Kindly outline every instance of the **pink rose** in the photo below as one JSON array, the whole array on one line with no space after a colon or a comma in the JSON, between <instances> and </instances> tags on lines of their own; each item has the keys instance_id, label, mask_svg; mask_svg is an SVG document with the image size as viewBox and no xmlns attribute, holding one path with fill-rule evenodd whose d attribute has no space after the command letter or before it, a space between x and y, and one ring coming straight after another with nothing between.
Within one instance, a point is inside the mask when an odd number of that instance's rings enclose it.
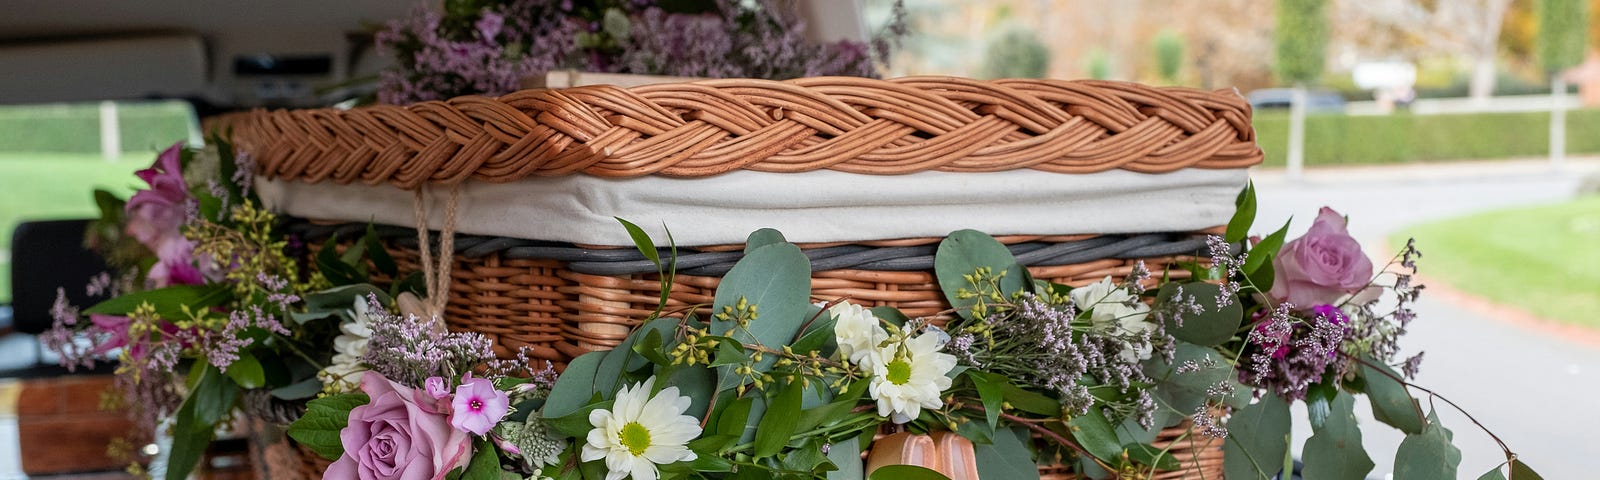
<instances>
[{"instance_id":1,"label":"pink rose","mask_svg":"<svg viewBox=\"0 0 1600 480\"><path fill-rule=\"evenodd\" d=\"M362 378L361 388L371 399L369 403L355 408L351 411L348 425L339 433L345 453L330 466L323 476L324 480L343 480L354 479L441 480L453 469L465 465L470 457L471 436L451 426L446 415L424 410L422 403L429 401L424 393L395 383L372 371L366 371Z\"/></svg>"},{"instance_id":2,"label":"pink rose","mask_svg":"<svg viewBox=\"0 0 1600 480\"><path fill-rule=\"evenodd\" d=\"M182 144L178 143L162 152L150 168L137 171L136 175L147 183L151 188L134 193L125 206L127 218L126 232L153 251L158 251L166 244L182 238L179 228L185 220L185 206L190 197L181 169L180 163Z\"/></svg>"},{"instance_id":3,"label":"pink rose","mask_svg":"<svg viewBox=\"0 0 1600 480\"><path fill-rule=\"evenodd\" d=\"M1275 280L1270 294L1273 298L1290 303L1303 310L1317 305L1334 303L1342 296L1356 292L1367 285L1373 275L1373 264L1363 252L1358 242L1347 233L1344 216L1324 206L1306 235L1285 244L1273 261Z\"/></svg>"}]
</instances>

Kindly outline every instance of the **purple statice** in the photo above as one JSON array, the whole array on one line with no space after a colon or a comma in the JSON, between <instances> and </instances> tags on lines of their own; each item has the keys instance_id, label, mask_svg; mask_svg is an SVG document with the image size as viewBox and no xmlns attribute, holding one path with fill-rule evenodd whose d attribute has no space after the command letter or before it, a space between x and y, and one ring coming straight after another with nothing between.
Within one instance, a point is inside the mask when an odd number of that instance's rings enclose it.
<instances>
[{"instance_id":1,"label":"purple statice","mask_svg":"<svg viewBox=\"0 0 1600 480\"><path fill-rule=\"evenodd\" d=\"M95 362L95 355L91 347L79 341L78 327L80 319L79 310L68 301L64 289L58 288L57 294L50 310L52 321L51 328L41 333L39 339L45 349L57 354L61 365L71 371L75 371L77 367L92 368Z\"/></svg>"},{"instance_id":2,"label":"purple statice","mask_svg":"<svg viewBox=\"0 0 1600 480\"><path fill-rule=\"evenodd\" d=\"M538 72L555 70L567 65L566 58L575 51L580 27L546 1L517 0L483 9L463 28L454 25L440 13L421 5L408 17L392 22L375 37L381 51L398 58L401 69L385 71L380 78L380 102L401 104L444 99L466 94L501 95L516 90L522 78Z\"/></svg>"},{"instance_id":3,"label":"purple statice","mask_svg":"<svg viewBox=\"0 0 1600 480\"><path fill-rule=\"evenodd\" d=\"M1222 439L1228 437L1228 431L1221 424L1220 419L1214 416L1210 410L1204 405L1197 407L1191 418L1194 425L1194 429L1206 436L1215 439Z\"/></svg>"},{"instance_id":4,"label":"purple statice","mask_svg":"<svg viewBox=\"0 0 1600 480\"><path fill-rule=\"evenodd\" d=\"M1243 288L1235 279L1240 276L1241 269L1248 257L1248 252L1242 252L1235 255L1233 246L1225 241L1221 236L1212 235L1207 237L1208 248L1214 268L1221 268L1225 270L1220 290L1216 299L1217 306L1219 310L1231 304L1235 296Z\"/></svg>"},{"instance_id":5,"label":"purple statice","mask_svg":"<svg viewBox=\"0 0 1600 480\"><path fill-rule=\"evenodd\" d=\"M1164 326L1169 324L1178 327L1182 327L1186 318L1191 315L1201 315L1205 309L1199 304L1198 297L1192 294L1186 294L1182 284L1175 284L1173 295L1169 301L1158 304L1151 312L1156 324Z\"/></svg>"},{"instance_id":6,"label":"purple statice","mask_svg":"<svg viewBox=\"0 0 1600 480\"><path fill-rule=\"evenodd\" d=\"M249 152L243 151L234 152L233 160L235 169L230 180L239 190L247 194L252 191L253 187L254 173L257 165L253 157Z\"/></svg>"},{"instance_id":7,"label":"purple statice","mask_svg":"<svg viewBox=\"0 0 1600 480\"><path fill-rule=\"evenodd\" d=\"M207 192L212 196L220 201L216 221L223 222L230 207L229 203L231 197L226 187L215 179L206 179Z\"/></svg>"},{"instance_id":8,"label":"purple statice","mask_svg":"<svg viewBox=\"0 0 1600 480\"><path fill-rule=\"evenodd\" d=\"M375 298L368 297L371 334L367 350L360 361L390 380L415 388L421 388L428 377L455 378L494 358L490 340L481 334L473 332L448 332L437 318L424 319L415 315L401 315L388 313Z\"/></svg>"},{"instance_id":9,"label":"purple statice","mask_svg":"<svg viewBox=\"0 0 1600 480\"><path fill-rule=\"evenodd\" d=\"M1329 375L1343 375L1346 362L1339 360L1340 348L1350 335L1350 320L1340 309L1332 305L1319 305L1312 308L1313 317L1308 319L1291 317L1292 305L1282 304L1248 334L1246 348L1242 357L1250 369L1240 371L1240 383L1268 390L1290 400L1303 399L1310 385L1322 380Z\"/></svg>"},{"instance_id":10,"label":"purple statice","mask_svg":"<svg viewBox=\"0 0 1600 480\"><path fill-rule=\"evenodd\" d=\"M1408 358L1403 362L1402 369L1402 373L1406 379L1414 379L1419 372L1421 363L1425 352L1418 352L1418 353Z\"/></svg>"},{"instance_id":11,"label":"purple statice","mask_svg":"<svg viewBox=\"0 0 1600 480\"><path fill-rule=\"evenodd\" d=\"M120 295L121 288L119 284L114 280L109 272L101 272L91 278L89 283L85 286L85 294L91 297L114 297Z\"/></svg>"}]
</instances>

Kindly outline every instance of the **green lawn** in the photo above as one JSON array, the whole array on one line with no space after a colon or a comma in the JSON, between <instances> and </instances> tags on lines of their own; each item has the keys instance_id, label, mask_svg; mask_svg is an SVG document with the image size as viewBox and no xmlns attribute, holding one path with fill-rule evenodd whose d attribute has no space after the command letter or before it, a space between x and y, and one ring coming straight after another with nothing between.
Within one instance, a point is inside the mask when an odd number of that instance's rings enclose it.
<instances>
[{"instance_id":1,"label":"green lawn","mask_svg":"<svg viewBox=\"0 0 1600 480\"><path fill-rule=\"evenodd\" d=\"M1500 304L1514 306L1544 318L1570 324L1600 328L1600 251L1600 196L1592 195L1565 203L1492 212L1415 226L1394 236L1391 241L1401 245L1407 237L1415 237L1425 256L1419 263L1422 273L1445 282L1463 291Z\"/></svg>"},{"instance_id":2,"label":"green lawn","mask_svg":"<svg viewBox=\"0 0 1600 480\"><path fill-rule=\"evenodd\" d=\"M0 303L8 302L11 296L9 264L12 229L22 220L31 220L93 217L98 214L91 195L94 188L106 188L125 198L141 183L131 172L151 165L156 152L137 152L125 154L119 162L106 162L97 154L0 152L0 250L7 253L0 256Z\"/></svg>"}]
</instances>

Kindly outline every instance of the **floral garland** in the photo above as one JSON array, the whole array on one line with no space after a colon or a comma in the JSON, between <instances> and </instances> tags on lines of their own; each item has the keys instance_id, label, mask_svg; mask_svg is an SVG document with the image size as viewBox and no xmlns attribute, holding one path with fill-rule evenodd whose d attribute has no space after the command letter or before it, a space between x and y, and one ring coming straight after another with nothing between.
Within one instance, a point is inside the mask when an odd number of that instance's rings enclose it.
<instances>
[{"instance_id":1,"label":"floral garland","mask_svg":"<svg viewBox=\"0 0 1600 480\"><path fill-rule=\"evenodd\" d=\"M1397 472L1422 478L1454 478L1460 458L1449 431L1410 392L1436 393L1411 383L1422 357L1396 358L1421 287L1412 283L1420 254L1411 242L1386 264L1375 266L1345 229L1346 218L1324 207L1305 236L1287 240L1287 225L1261 239L1246 238L1256 211L1253 186L1245 188L1226 234L1210 238L1210 258L1153 273L1138 263L1125 278L1069 287L1032 278L1003 245L979 231L955 231L939 245L934 259L938 285L953 307L936 318L909 318L894 308L810 296L810 263L800 249L770 229L751 234L744 258L723 278L711 304L678 308L663 303L615 349L574 358L560 373L526 358L497 359L481 333L448 331L420 305L421 280L402 276L372 230L344 249L332 238L313 255L249 194L249 160L218 138L212 148L167 150L140 177L151 185L125 203L108 202L95 241L127 274L89 286L121 295L82 311L60 301L56 328L45 340L73 366L115 354L124 401L153 433L158 418L170 418L174 440L167 479L186 477L217 430L244 414L263 415L253 398L306 405L287 435L333 463L324 478L528 479L785 478L965 478L957 467L936 462L913 466L860 461L864 450L902 436L936 434L963 449L983 478L1035 478L1035 464L1065 464L1090 477L1146 478L1185 461L1151 442L1162 428L1188 425L1184 438L1221 443L1229 478L1271 478L1293 457L1304 461L1306 478L1362 476L1374 468L1353 414L1357 397L1366 396L1378 420L1407 434L1396 455ZM1310 409L1313 435L1299 455L1289 450L1289 404L1298 402ZM622 222L670 290L675 266L637 226ZM1538 478L1503 444L1512 478ZM377 273L399 280L386 290L367 283Z\"/></svg>"}]
</instances>

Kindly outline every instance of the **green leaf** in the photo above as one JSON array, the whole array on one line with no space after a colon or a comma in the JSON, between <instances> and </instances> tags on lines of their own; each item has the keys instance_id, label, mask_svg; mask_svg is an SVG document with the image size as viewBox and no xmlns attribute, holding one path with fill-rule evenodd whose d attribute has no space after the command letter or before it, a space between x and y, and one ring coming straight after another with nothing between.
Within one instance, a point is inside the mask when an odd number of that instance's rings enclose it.
<instances>
[{"instance_id":1,"label":"green leaf","mask_svg":"<svg viewBox=\"0 0 1600 480\"><path fill-rule=\"evenodd\" d=\"M340 431L347 426L349 413L355 407L367 404L370 400L367 395L359 393L331 395L315 399L307 403L307 412L289 426L287 433L292 439L328 460L336 460L344 451L339 435Z\"/></svg>"},{"instance_id":2,"label":"green leaf","mask_svg":"<svg viewBox=\"0 0 1600 480\"><path fill-rule=\"evenodd\" d=\"M649 363L646 358L634 352L633 347L643 338L653 331L664 337L672 334L677 325L677 319L655 319L638 327L616 347L608 351L594 373L593 392L599 393L603 398L611 398L628 380L626 374L636 371Z\"/></svg>"},{"instance_id":3,"label":"green leaf","mask_svg":"<svg viewBox=\"0 0 1600 480\"><path fill-rule=\"evenodd\" d=\"M240 392L239 387L226 377L216 367L206 364L205 369L195 387L191 391L189 396L195 400L195 416L200 423L214 424L224 419L233 409Z\"/></svg>"},{"instance_id":4,"label":"green leaf","mask_svg":"<svg viewBox=\"0 0 1600 480\"><path fill-rule=\"evenodd\" d=\"M200 312L207 308L222 304L229 298L231 291L226 285L218 284L208 285L181 285L125 294L102 302L91 307L82 313L89 314L124 315L131 313L142 304L149 303L155 308L158 316L171 320L185 320L190 317L183 314L183 306L187 306L190 312Z\"/></svg>"},{"instance_id":5,"label":"green leaf","mask_svg":"<svg viewBox=\"0 0 1600 480\"><path fill-rule=\"evenodd\" d=\"M680 394L691 399L690 406L686 413L702 420L710 407L709 403L714 392L715 374L711 369L693 366L675 369L668 379L668 384L679 388Z\"/></svg>"},{"instance_id":6,"label":"green leaf","mask_svg":"<svg viewBox=\"0 0 1600 480\"><path fill-rule=\"evenodd\" d=\"M1510 480L1543 480L1541 476L1519 459L1514 459L1510 462L1511 470Z\"/></svg>"},{"instance_id":7,"label":"green leaf","mask_svg":"<svg viewBox=\"0 0 1600 480\"><path fill-rule=\"evenodd\" d=\"M240 351L236 360L229 365L225 373L241 388L250 389L262 387L265 383L265 374L261 363L254 355L247 351Z\"/></svg>"},{"instance_id":8,"label":"green leaf","mask_svg":"<svg viewBox=\"0 0 1600 480\"><path fill-rule=\"evenodd\" d=\"M271 390L270 393L273 397L285 400L296 400L312 398L320 392L323 386L320 379L311 377L292 384Z\"/></svg>"},{"instance_id":9,"label":"green leaf","mask_svg":"<svg viewBox=\"0 0 1600 480\"><path fill-rule=\"evenodd\" d=\"M647 258L659 267L660 263L659 253L650 236L639 227L633 223L618 217L612 217L622 224L635 244L636 248Z\"/></svg>"},{"instance_id":10,"label":"green leaf","mask_svg":"<svg viewBox=\"0 0 1600 480\"><path fill-rule=\"evenodd\" d=\"M633 345L632 349L635 354L658 366L668 366L672 364L671 360L665 356L662 349L663 343L662 337L660 331L649 330L641 340Z\"/></svg>"},{"instance_id":11,"label":"green leaf","mask_svg":"<svg viewBox=\"0 0 1600 480\"><path fill-rule=\"evenodd\" d=\"M332 285L339 286L363 283L368 281L367 276L355 267L345 262L338 252L337 247L337 235L330 236L316 256L315 261L316 268ZM365 248L360 243L350 248Z\"/></svg>"},{"instance_id":12,"label":"green leaf","mask_svg":"<svg viewBox=\"0 0 1600 480\"><path fill-rule=\"evenodd\" d=\"M788 243L782 233L774 229L768 228L763 228L753 232L748 236L744 253L748 254L761 247L774 244Z\"/></svg>"},{"instance_id":13,"label":"green leaf","mask_svg":"<svg viewBox=\"0 0 1600 480\"><path fill-rule=\"evenodd\" d=\"M1302 475L1308 480L1338 479L1363 480L1375 466L1363 447L1361 432L1354 413L1355 400L1352 394L1340 391L1328 405L1330 413L1320 428L1314 428L1314 435L1307 440L1302 451L1304 465Z\"/></svg>"},{"instance_id":14,"label":"green leaf","mask_svg":"<svg viewBox=\"0 0 1600 480\"><path fill-rule=\"evenodd\" d=\"M712 429L719 434L732 436L736 439L743 435L745 427L749 420L752 410L754 399L749 397L734 399L720 412Z\"/></svg>"},{"instance_id":15,"label":"green leaf","mask_svg":"<svg viewBox=\"0 0 1600 480\"><path fill-rule=\"evenodd\" d=\"M1248 231L1255 219L1257 208L1255 190L1252 182L1248 182L1246 186L1240 193L1236 200L1236 210L1229 222L1226 230L1225 241L1232 243L1243 241L1248 235Z\"/></svg>"},{"instance_id":16,"label":"green leaf","mask_svg":"<svg viewBox=\"0 0 1600 480\"><path fill-rule=\"evenodd\" d=\"M1271 478L1281 471L1280 461L1288 454L1290 428L1291 424L1288 404L1281 398L1275 395L1269 395L1235 412L1227 424L1229 433L1224 446L1224 477L1234 480Z\"/></svg>"},{"instance_id":17,"label":"green leaf","mask_svg":"<svg viewBox=\"0 0 1600 480\"><path fill-rule=\"evenodd\" d=\"M474 453L462 476L462 480L501 480L503 470L500 466L499 457L493 445L488 440L478 440L474 446Z\"/></svg>"},{"instance_id":18,"label":"green leaf","mask_svg":"<svg viewBox=\"0 0 1600 480\"><path fill-rule=\"evenodd\" d=\"M547 398L542 414L546 418L562 417L571 413L589 402L594 396L595 375L601 362L606 357L606 352L591 352L580 356L571 361L552 387L550 394Z\"/></svg>"},{"instance_id":19,"label":"green leaf","mask_svg":"<svg viewBox=\"0 0 1600 480\"><path fill-rule=\"evenodd\" d=\"M1004 381L1003 377L998 379L992 378L1001 376L974 370L968 370L965 374L973 383L985 410L985 417L988 433L992 436L999 423L999 417L1005 398L999 383Z\"/></svg>"},{"instance_id":20,"label":"green leaf","mask_svg":"<svg viewBox=\"0 0 1600 480\"><path fill-rule=\"evenodd\" d=\"M808 318L811 273L809 259L794 244L782 243L759 247L742 258L721 281L714 298L713 311L719 312L732 307L742 299L757 309L758 317L748 323L748 329L739 329L732 320L712 319L709 328L712 335L722 335L733 329L731 337L746 343L757 343L773 349L780 349L791 342ZM719 372L718 391L737 386L741 377L732 374L733 366L723 366ZM752 366L759 372L766 372L778 358L770 356Z\"/></svg>"},{"instance_id":21,"label":"green leaf","mask_svg":"<svg viewBox=\"0 0 1600 480\"><path fill-rule=\"evenodd\" d=\"M1273 263L1269 261L1263 263L1253 272L1246 275L1249 280L1251 287L1261 292L1270 292L1275 282L1275 267Z\"/></svg>"},{"instance_id":22,"label":"green leaf","mask_svg":"<svg viewBox=\"0 0 1600 480\"><path fill-rule=\"evenodd\" d=\"M1501 469L1502 466L1497 466L1480 476L1477 480L1507 480Z\"/></svg>"},{"instance_id":23,"label":"green leaf","mask_svg":"<svg viewBox=\"0 0 1600 480\"><path fill-rule=\"evenodd\" d=\"M391 278L396 278L398 274L398 266L386 249L377 235L374 224L369 223L363 239L363 243L368 256L377 270Z\"/></svg>"},{"instance_id":24,"label":"green leaf","mask_svg":"<svg viewBox=\"0 0 1600 480\"><path fill-rule=\"evenodd\" d=\"M752 455L757 458L770 457L782 450L796 430L801 411L801 399L804 389L799 383L791 383L778 390L759 423Z\"/></svg>"},{"instance_id":25,"label":"green leaf","mask_svg":"<svg viewBox=\"0 0 1600 480\"><path fill-rule=\"evenodd\" d=\"M192 395L182 403L176 414L172 435L173 439L168 459L166 480L185 480L199 462L214 435L214 423L199 422L195 413L195 397Z\"/></svg>"},{"instance_id":26,"label":"green leaf","mask_svg":"<svg viewBox=\"0 0 1600 480\"><path fill-rule=\"evenodd\" d=\"M1422 434L1425 424L1424 420L1420 415L1420 408L1405 386L1395 380L1400 376L1385 364L1368 359L1362 362L1361 375L1364 380L1364 389L1371 402L1374 418L1409 434Z\"/></svg>"},{"instance_id":27,"label":"green leaf","mask_svg":"<svg viewBox=\"0 0 1600 480\"><path fill-rule=\"evenodd\" d=\"M1040 476L1036 465L1030 454L1031 449L1024 439L1031 438L1024 427L1013 427L1007 431L998 433L990 444L976 444L974 453L980 478L989 479L1018 480L1038 480Z\"/></svg>"},{"instance_id":28,"label":"green leaf","mask_svg":"<svg viewBox=\"0 0 1600 480\"><path fill-rule=\"evenodd\" d=\"M889 323L898 327L903 326L910 320L905 314L896 308L891 306L877 306L870 309L874 316L881 320Z\"/></svg>"},{"instance_id":29,"label":"green leaf","mask_svg":"<svg viewBox=\"0 0 1600 480\"><path fill-rule=\"evenodd\" d=\"M1283 245L1292 219L1290 219L1278 230L1270 234L1249 250L1249 254L1242 268L1243 272L1248 275L1254 272L1264 264L1270 264L1270 260Z\"/></svg>"},{"instance_id":30,"label":"green leaf","mask_svg":"<svg viewBox=\"0 0 1600 480\"><path fill-rule=\"evenodd\" d=\"M860 443L862 437L856 436L845 440L836 442L831 445L827 454L828 460L838 469L827 473L827 480L860 480L864 478L864 466L860 456L862 449Z\"/></svg>"},{"instance_id":31,"label":"green leaf","mask_svg":"<svg viewBox=\"0 0 1600 480\"><path fill-rule=\"evenodd\" d=\"M828 457L821 451L826 438L818 436L805 439L799 447L790 450L782 455L782 467L788 470L818 473L822 471L835 470L834 466L828 462Z\"/></svg>"},{"instance_id":32,"label":"green leaf","mask_svg":"<svg viewBox=\"0 0 1600 480\"><path fill-rule=\"evenodd\" d=\"M306 315L294 317L302 323L310 320L336 314L343 315L347 312L352 311L357 301L364 301L369 294L375 296L382 303L387 304L391 302L391 298L387 293L375 286L365 283L360 283L351 285L340 286L305 295Z\"/></svg>"},{"instance_id":33,"label":"green leaf","mask_svg":"<svg viewBox=\"0 0 1600 480\"><path fill-rule=\"evenodd\" d=\"M1180 284L1168 283L1160 288L1157 295L1156 305L1160 306L1174 303L1183 303L1185 298L1194 297L1195 302L1202 310L1200 314L1184 311L1182 326L1169 321L1166 330L1179 340L1202 346L1213 346L1220 345L1234 336L1244 318L1243 307L1236 297L1223 308L1217 308L1216 299L1221 291L1219 286L1208 283L1195 282ZM1181 291L1182 298L1177 297Z\"/></svg>"},{"instance_id":34,"label":"green leaf","mask_svg":"<svg viewBox=\"0 0 1600 480\"><path fill-rule=\"evenodd\" d=\"M1158 383L1151 391L1153 396L1164 406L1181 412L1192 413L1206 402L1208 389L1220 382L1237 383L1225 359L1213 349L1181 341L1176 343L1173 361L1169 364L1159 359L1152 359L1144 363L1145 374ZM1198 370L1185 373L1175 373L1175 366L1184 364L1191 361L1201 366ZM1209 360L1211 367L1205 367ZM1246 390L1241 387L1235 390Z\"/></svg>"},{"instance_id":35,"label":"green leaf","mask_svg":"<svg viewBox=\"0 0 1600 480\"><path fill-rule=\"evenodd\" d=\"M1072 435L1079 445L1096 457L1108 463L1114 463L1122 452L1122 448L1111 425L1100 409L1092 407L1087 414L1074 417L1067 422L1071 429Z\"/></svg>"},{"instance_id":36,"label":"green leaf","mask_svg":"<svg viewBox=\"0 0 1600 480\"><path fill-rule=\"evenodd\" d=\"M964 290L970 291L974 288L966 279L981 267L987 267L996 275L1004 274L999 284L1002 294L1007 296L1021 291L1027 284L1028 274L1005 246L987 234L974 230L961 230L952 233L939 244L935 257L935 273L942 292L959 316L969 319L973 316L972 308L977 302L978 298L960 298L959 291Z\"/></svg>"},{"instance_id":37,"label":"green leaf","mask_svg":"<svg viewBox=\"0 0 1600 480\"><path fill-rule=\"evenodd\" d=\"M885 465L873 471L867 480L949 480L947 477L933 470L924 467L909 465ZM1010 477L994 477L998 478L1012 478Z\"/></svg>"},{"instance_id":38,"label":"green leaf","mask_svg":"<svg viewBox=\"0 0 1600 480\"><path fill-rule=\"evenodd\" d=\"M582 439L592 430L593 426L589 420L589 416L592 411L600 409L609 409L613 404L613 400L601 400L584 405L569 413L558 417L544 416L547 423L553 430L567 436Z\"/></svg>"},{"instance_id":39,"label":"green leaf","mask_svg":"<svg viewBox=\"0 0 1600 480\"><path fill-rule=\"evenodd\" d=\"M1415 479L1455 479L1458 467L1462 458L1460 450L1452 444L1451 432L1442 425L1435 412L1430 412L1427 425L1421 434L1408 434L1396 450L1394 478Z\"/></svg>"},{"instance_id":40,"label":"green leaf","mask_svg":"<svg viewBox=\"0 0 1600 480\"><path fill-rule=\"evenodd\" d=\"M1169 452L1164 452L1160 449L1146 443L1127 443L1122 448L1128 453L1128 458L1143 465L1151 466L1161 470L1177 470L1181 465L1178 459L1173 457Z\"/></svg>"}]
</instances>

